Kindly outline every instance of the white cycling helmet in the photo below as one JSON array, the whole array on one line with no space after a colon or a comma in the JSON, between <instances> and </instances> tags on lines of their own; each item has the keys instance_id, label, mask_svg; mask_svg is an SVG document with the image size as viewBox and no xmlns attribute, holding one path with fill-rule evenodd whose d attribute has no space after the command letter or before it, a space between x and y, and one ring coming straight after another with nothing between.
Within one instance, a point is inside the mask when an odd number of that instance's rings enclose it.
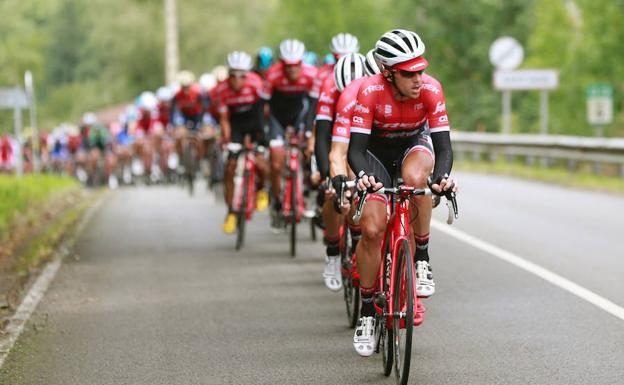
<instances>
[{"instance_id":1,"label":"white cycling helmet","mask_svg":"<svg viewBox=\"0 0 624 385\"><path fill-rule=\"evenodd\" d=\"M280 43L279 49L280 53L280 58L284 63L289 64L297 64L301 62L305 53L305 46L302 42L295 39L286 39Z\"/></svg>"},{"instance_id":2,"label":"white cycling helmet","mask_svg":"<svg viewBox=\"0 0 624 385\"><path fill-rule=\"evenodd\" d=\"M230 70L234 70L247 71L251 70L253 65L251 56L244 52L240 51L235 51L228 54L227 59L227 64Z\"/></svg>"},{"instance_id":3,"label":"white cycling helmet","mask_svg":"<svg viewBox=\"0 0 624 385\"><path fill-rule=\"evenodd\" d=\"M228 76L228 71L226 67L222 65L220 65L215 67L212 71L212 73L215 77L218 82L225 80Z\"/></svg>"},{"instance_id":4,"label":"white cycling helmet","mask_svg":"<svg viewBox=\"0 0 624 385\"><path fill-rule=\"evenodd\" d=\"M164 102L170 101L173 97L173 92L171 88L169 87L163 86L158 89L156 93L156 96L159 101Z\"/></svg>"},{"instance_id":5,"label":"white cycling helmet","mask_svg":"<svg viewBox=\"0 0 624 385\"><path fill-rule=\"evenodd\" d=\"M82 120L82 124L85 125L91 126L96 124L97 122L97 116L92 112L87 112L83 115Z\"/></svg>"},{"instance_id":6,"label":"white cycling helmet","mask_svg":"<svg viewBox=\"0 0 624 385\"><path fill-rule=\"evenodd\" d=\"M200 76L199 81L200 86L203 91L208 91L215 87L217 83L216 76L211 73L205 73Z\"/></svg>"},{"instance_id":7,"label":"white cycling helmet","mask_svg":"<svg viewBox=\"0 0 624 385\"><path fill-rule=\"evenodd\" d=\"M378 61L387 67L392 67L408 71L416 71L423 70L427 67L428 63L422 56L425 51L425 46L420 37L415 33L411 31L401 29L397 29L384 33L375 46L375 55ZM394 67L396 65L400 66Z\"/></svg>"},{"instance_id":8,"label":"white cycling helmet","mask_svg":"<svg viewBox=\"0 0 624 385\"><path fill-rule=\"evenodd\" d=\"M338 89L341 93L346 86L356 79L363 77L365 74L365 57L358 53L350 53L340 58L334 67L334 78Z\"/></svg>"},{"instance_id":9,"label":"white cycling helmet","mask_svg":"<svg viewBox=\"0 0 624 385\"><path fill-rule=\"evenodd\" d=\"M192 72L187 70L182 70L184 71L179 72L177 76L177 81L180 85L182 87L188 87L192 85L195 81L195 77L193 73Z\"/></svg>"},{"instance_id":10,"label":"white cycling helmet","mask_svg":"<svg viewBox=\"0 0 624 385\"><path fill-rule=\"evenodd\" d=\"M143 109L146 110L152 111L156 109L158 104L158 100L156 96L153 92L149 91L145 91L140 95L139 100L138 107Z\"/></svg>"},{"instance_id":11,"label":"white cycling helmet","mask_svg":"<svg viewBox=\"0 0 624 385\"><path fill-rule=\"evenodd\" d=\"M377 61L374 54L375 50L374 48L370 50L369 50L367 54L365 56L365 68L364 66L365 71L368 76L372 76L381 73L381 70Z\"/></svg>"},{"instance_id":12,"label":"white cycling helmet","mask_svg":"<svg viewBox=\"0 0 624 385\"><path fill-rule=\"evenodd\" d=\"M359 43L357 37L354 36L348 33L339 33L332 38L330 46L330 50L335 54L342 55L358 52L359 50Z\"/></svg>"}]
</instances>

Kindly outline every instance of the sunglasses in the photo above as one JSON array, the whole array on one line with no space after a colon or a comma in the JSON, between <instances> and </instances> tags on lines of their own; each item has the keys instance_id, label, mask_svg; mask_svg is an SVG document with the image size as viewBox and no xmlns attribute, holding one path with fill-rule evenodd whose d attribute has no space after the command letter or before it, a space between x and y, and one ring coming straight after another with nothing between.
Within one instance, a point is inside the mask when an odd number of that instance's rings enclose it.
<instances>
[{"instance_id":1,"label":"sunglasses","mask_svg":"<svg viewBox=\"0 0 624 385\"><path fill-rule=\"evenodd\" d=\"M239 79L245 78L246 74L245 72L230 72L229 75L230 78L234 78Z\"/></svg>"},{"instance_id":2,"label":"sunglasses","mask_svg":"<svg viewBox=\"0 0 624 385\"><path fill-rule=\"evenodd\" d=\"M424 73L424 70L416 71L414 72L402 70L397 70L399 71L395 71L400 73L401 77L408 79L409 79L413 78L416 74L421 75Z\"/></svg>"}]
</instances>

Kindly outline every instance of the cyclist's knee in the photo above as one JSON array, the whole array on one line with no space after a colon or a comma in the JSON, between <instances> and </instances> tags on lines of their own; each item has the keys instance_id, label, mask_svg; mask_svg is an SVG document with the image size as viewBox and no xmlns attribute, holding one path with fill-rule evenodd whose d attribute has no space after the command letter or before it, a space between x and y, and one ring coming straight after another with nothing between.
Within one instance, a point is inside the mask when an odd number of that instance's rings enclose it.
<instances>
[{"instance_id":1,"label":"cyclist's knee","mask_svg":"<svg viewBox=\"0 0 624 385\"><path fill-rule=\"evenodd\" d=\"M368 221L362 221L361 226L362 240L376 244L381 243L384 233L385 229L385 225L384 221L366 220Z\"/></svg>"}]
</instances>

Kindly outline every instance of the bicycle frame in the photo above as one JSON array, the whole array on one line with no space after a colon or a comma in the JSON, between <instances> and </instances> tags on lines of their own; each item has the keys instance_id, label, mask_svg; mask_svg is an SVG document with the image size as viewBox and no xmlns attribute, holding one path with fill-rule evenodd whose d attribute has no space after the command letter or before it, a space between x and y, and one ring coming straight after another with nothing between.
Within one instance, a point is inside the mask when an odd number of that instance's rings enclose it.
<instances>
[{"instance_id":1,"label":"bicycle frame","mask_svg":"<svg viewBox=\"0 0 624 385\"><path fill-rule=\"evenodd\" d=\"M390 268L389 283L394 282L397 269L397 260L396 256L403 241L407 241L411 245L410 239L409 202L409 198L414 193L408 189L408 190L399 189L396 197L388 197L387 207L391 215L387 225L381 247L381 254L382 262L378 271L377 286L377 290L384 297L387 304L387 312L382 314L383 310L376 304L375 306L378 313L386 317L387 327L391 327L391 324L395 317L400 315L406 309L395 309L394 299L393 284L388 284L388 291L384 290L384 283L387 273L387 268ZM419 326L424 320L424 309L417 295L416 289L416 285L412 285L413 290L412 295L414 299L414 326ZM388 244L390 247L390 263L388 267L388 256L386 252ZM412 277L416 277L413 264L412 263ZM412 253L410 248L409 256L411 257Z\"/></svg>"},{"instance_id":2,"label":"bicycle frame","mask_svg":"<svg viewBox=\"0 0 624 385\"><path fill-rule=\"evenodd\" d=\"M298 223L300 222L304 211L303 180L303 174L301 171L301 151L299 147L299 140L293 136L288 142L286 150L286 155L285 180L283 200L283 213L285 218L292 220L294 219ZM295 189L296 203L292 203L293 189Z\"/></svg>"},{"instance_id":3,"label":"bicycle frame","mask_svg":"<svg viewBox=\"0 0 624 385\"><path fill-rule=\"evenodd\" d=\"M237 212L241 210L245 210L245 219L250 220L255 209L256 170L255 159L255 150L251 147L247 147L242 150L238 157L234 180L234 192L232 206L233 210ZM241 207L242 202L245 202L245 207ZM244 195L246 199L243 199Z\"/></svg>"}]
</instances>

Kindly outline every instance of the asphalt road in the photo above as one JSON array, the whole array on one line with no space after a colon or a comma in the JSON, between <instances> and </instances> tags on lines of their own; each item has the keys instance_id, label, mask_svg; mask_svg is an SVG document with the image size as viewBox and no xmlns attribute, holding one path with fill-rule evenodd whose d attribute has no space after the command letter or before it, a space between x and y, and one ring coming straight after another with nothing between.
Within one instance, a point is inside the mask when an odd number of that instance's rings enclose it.
<instances>
[{"instance_id":1,"label":"asphalt road","mask_svg":"<svg viewBox=\"0 0 624 385\"><path fill-rule=\"evenodd\" d=\"M360 358L353 350L342 295L329 292L322 283L322 244L310 242L308 227L300 229L301 245L297 259L289 258L287 236L270 234L267 213L257 215L250 226L245 250L234 252L234 238L220 233L225 208L203 193L191 199L179 187L122 189L111 195L87 227L76 247L76 256L67 259L0 372L0 384L393 384L395 379L382 376L380 357ZM624 384L624 321L531 274L436 230L432 231L431 252L438 293L427 301L426 322L416 330L411 376L412 384L540 384ZM461 173L460 218L455 227L536 263L624 307L624 303L623 197L567 190L542 184ZM435 217L445 218L444 209L438 209Z\"/></svg>"}]
</instances>

